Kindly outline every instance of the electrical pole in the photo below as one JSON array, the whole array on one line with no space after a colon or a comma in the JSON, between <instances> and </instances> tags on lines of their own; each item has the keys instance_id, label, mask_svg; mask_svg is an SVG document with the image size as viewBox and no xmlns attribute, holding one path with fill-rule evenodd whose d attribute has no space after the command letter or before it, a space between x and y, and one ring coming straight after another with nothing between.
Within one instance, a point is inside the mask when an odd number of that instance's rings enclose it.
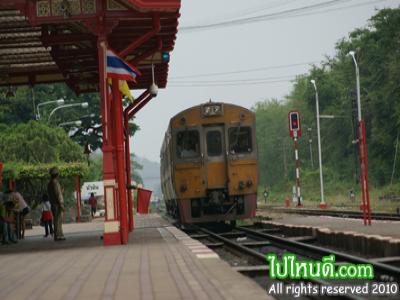
<instances>
[{"instance_id":1,"label":"electrical pole","mask_svg":"<svg viewBox=\"0 0 400 300\"><path fill-rule=\"evenodd\" d=\"M399 132L398 130L396 141L395 152L393 166L391 178L391 184L392 186L393 182L395 171L396 166L397 154L399 138Z\"/></svg>"},{"instance_id":2,"label":"electrical pole","mask_svg":"<svg viewBox=\"0 0 400 300\"><path fill-rule=\"evenodd\" d=\"M312 129L311 127L307 127L309 128L307 129L309 134L309 147L310 153L311 169L315 168L314 167L313 157L312 150Z\"/></svg>"},{"instance_id":3,"label":"electrical pole","mask_svg":"<svg viewBox=\"0 0 400 300\"><path fill-rule=\"evenodd\" d=\"M323 182L322 163L322 156L320 130L320 121L319 106L319 102L318 91L315 80L310 80L313 85L315 90L316 108L317 127L317 131L318 151L319 166L320 180L320 193L321 199L320 204L320 208L326 208L327 206L324 199L324 186Z\"/></svg>"},{"instance_id":4,"label":"electrical pole","mask_svg":"<svg viewBox=\"0 0 400 300\"><path fill-rule=\"evenodd\" d=\"M301 203L300 181L299 160L298 151L298 147L297 132L295 132L294 136L294 140L295 158L296 178L296 195L298 202L297 206L302 206Z\"/></svg>"},{"instance_id":5,"label":"electrical pole","mask_svg":"<svg viewBox=\"0 0 400 300\"><path fill-rule=\"evenodd\" d=\"M368 225L371 225L371 212L369 194L368 171L368 166L366 146L366 134L365 123L361 115L361 108L360 85L360 78L359 67L356 60L354 51L350 51L349 54L352 58L355 66L356 76L357 99L358 117L358 139L360 158L360 177L362 192L362 204L364 220L364 225L367 225L367 218L368 220Z\"/></svg>"}]
</instances>

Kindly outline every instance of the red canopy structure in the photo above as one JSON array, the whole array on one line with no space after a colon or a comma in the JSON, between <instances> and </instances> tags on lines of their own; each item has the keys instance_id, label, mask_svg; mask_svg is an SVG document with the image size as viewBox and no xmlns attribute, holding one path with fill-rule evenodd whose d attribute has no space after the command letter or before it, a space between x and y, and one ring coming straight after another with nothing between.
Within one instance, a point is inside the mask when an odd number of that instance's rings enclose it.
<instances>
[{"instance_id":1,"label":"red canopy structure","mask_svg":"<svg viewBox=\"0 0 400 300\"><path fill-rule=\"evenodd\" d=\"M137 84L130 86L134 89L147 89L151 82L151 62L155 63L155 75L158 86L162 88L167 85L168 63L161 63L161 53L173 51L178 23L180 0L108 0L104 1L94 0L1 0L0 6L0 85L13 85L64 82L78 94L99 91L99 72L97 43L100 36L106 37L109 47L121 53L130 62L138 67L143 74L138 80Z\"/></svg>"},{"instance_id":2,"label":"red canopy structure","mask_svg":"<svg viewBox=\"0 0 400 300\"><path fill-rule=\"evenodd\" d=\"M152 65L154 65L154 82L161 88L166 87L168 74L168 62L162 59L163 54L171 52L174 47L177 32L180 4L180 0L0 0L0 86L23 85L31 85L45 83L64 82L78 94L92 92L100 92L103 134L103 156L105 199L106 208L104 241L106 245L127 243L129 230L133 230L132 202L131 195L126 186L130 181L128 120L144 106L154 95L148 91L153 82L152 73ZM138 77L136 83L130 83L131 89L142 89L146 90L137 100L123 111L121 96L116 80L112 84L112 93L108 92L105 73L105 52L110 47L121 57L139 69L142 75Z\"/></svg>"}]
</instances>

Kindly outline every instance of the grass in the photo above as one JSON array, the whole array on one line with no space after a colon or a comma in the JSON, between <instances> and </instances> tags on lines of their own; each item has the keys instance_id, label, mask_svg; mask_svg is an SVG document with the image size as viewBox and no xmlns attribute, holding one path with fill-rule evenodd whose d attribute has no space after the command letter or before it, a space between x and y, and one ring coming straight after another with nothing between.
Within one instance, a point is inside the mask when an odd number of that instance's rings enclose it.
<instances>
[{"instance_id":1,"label":"grass","mask_svg":"<svg viewBox=\"0 0 400 300\"><path fill-rule=\"evenodd\" d=\"M395 184L395 185L380 187L370 187L370 201L372 212L396 213L398 208L400 208L400 200L395 201L393 200L383 200L379 198L383 196L394 195L400 197L400 184ZM325 194L325 201L328 205L328 209L349 210L360 211L361 197L361 192L356 190L356 198L353 202L348 195L348 190L338 188L334 191L330 191L328 188ZM311 190L306 190L302 191L303 205L306 208L317 208L320 202L319 189L315 189ZM289 196L290 202L292 196L290 191L286 192L272 190L267 200L266 204L271 205L284 206L284 199ZM258 201L261 207L265 205L265 199L262 195L263 190L260 190Z\"/></svg>"}]
</instances>

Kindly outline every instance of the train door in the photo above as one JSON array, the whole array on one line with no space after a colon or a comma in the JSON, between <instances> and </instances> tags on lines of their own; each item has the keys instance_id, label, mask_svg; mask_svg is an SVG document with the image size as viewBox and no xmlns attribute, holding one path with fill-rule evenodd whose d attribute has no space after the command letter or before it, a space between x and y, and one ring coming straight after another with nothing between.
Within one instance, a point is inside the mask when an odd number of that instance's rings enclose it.
<instances>
[{"instance_id":1,"label":"train door","mask_svg":"<svg viewBox=\"0 0 400 300\"><path fill-rule=\"evenodd\" d=\"M224 128L223 124L219 126L204 127L204 140L205 144L204 149L204 161L203 165L205 169L205 177L207 181L206 185L208 189L219 189L226 188L227 177L226 170L226 161Z\"/></svg>"},{"instance_id":2,"label":"train door","mask_svg":"<svg viewBox=\"0 0 400 300\"><path fill-rule=\"evenodd\" d=\"M253 193L257 188L257 180L258 176L257 165L257 153L255 145L255 131L254 127L244 124L239 124L236 126L231 126L227 131L227 137L226 142L228 145L228 165L227 163L229 178L229 184L228 189L230 195L246 194Z\"/></svg>"}]
</instances>

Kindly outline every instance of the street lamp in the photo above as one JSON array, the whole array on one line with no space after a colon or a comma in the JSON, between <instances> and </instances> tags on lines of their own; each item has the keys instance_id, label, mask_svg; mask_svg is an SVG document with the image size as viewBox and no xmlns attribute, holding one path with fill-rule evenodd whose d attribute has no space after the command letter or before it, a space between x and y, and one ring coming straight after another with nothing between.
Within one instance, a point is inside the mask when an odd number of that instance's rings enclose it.
<instances>
[{"instance_id":1,"label":"street lamp","mask_svg":"<svg viewBox=\"0 0 400 300\"><path fill-rule=\"evenodd\" d=\"M43 103L39 103L37 106L37 118L39 121L40 117L40 112L39 108L42 106L55 103L55 104L59 106L63 105L65 101L62 98L57 100L44 102Z\"/></svg>"},{"instance_id":2,"label":"street lamp","mask_svg":"<svg viewBox=\"0 0 400 300\"><path fill-rule=\"evenodd\" d=\"M358 121L361 122L361 109L360 90L360 80L359 69L356 58L355 57L355 53L354 51L350 51L349 54L352 58L355 65L356 77L357 96L357 100L358 116Z\"/></svg>"},{"instance_id":3,"label":"street lamp","mask_svg":"<svg viewBox=\"0 0 400 300\"><path fill-rule=\"evenodd\" d=\"M60 106L52 110L50 114L48 120L49 125L50 123L51 118L56 111L64 108L79 107L79 106L83 108L87 108L89 106L88 102L85 102L81 103L74 103Z\"/></svg>"},{"instance_id":4,"label":"street lamp","mask_svg":"<svg viewBox=\"0 0 400 300\"><path fill-rule=\"evenodd\" d=\"M320 132L320 128L319 103L318 92L315 79L310 81L312 83L315 91L316 104L316 108L317 128L317 132L318 152L319 163L320 183L320 193L321 195L320 208L326 208L327 206L324 200L324 189L323 184L322 163L321 143Z\"/></svg>"},{"instance_id":5,"label":"street lamp","mask_svg":"<svg viewBox=\"0 0 400 300\"><path fill-rule=\"evenodd\" d=\"M309 145L310 155L311 167L313 170L314 166L313 158L312 149L312 128L310 127L308 127L307 130L309 134Z\"/></svg>"},{"instance_id":6,"label":"street lamp","mask_svg":"<svg viewBox=\"0 0 400 300\"><path fill-rule=\"evenodd\" d=\"M362 204L364 221L364 225L367 225L367 213L368 215L368 224L371 225L371 212L369 195L368 180L368 167L366 145L366 140L365 123L361 115L361 110L360 87L360 80L359 67L356 60L354 51L350 51L348 54L352 57L355 67L356 75L357 101L358 115L358 139L360 159L360 171L362 194Z\"/></svg>"},{"instance_id":7,"label":"street lamp","mask_svg":"<svg viewBox=\"0 0 400 300\"><path fill-rule=\"evenodd\" d=\"M77 121L72 121L61 123L57 126L61 127L64 126L74 125L78 127L82 125L82 121L80 120L75 120Z\"/></svg>"}]
</instances>

